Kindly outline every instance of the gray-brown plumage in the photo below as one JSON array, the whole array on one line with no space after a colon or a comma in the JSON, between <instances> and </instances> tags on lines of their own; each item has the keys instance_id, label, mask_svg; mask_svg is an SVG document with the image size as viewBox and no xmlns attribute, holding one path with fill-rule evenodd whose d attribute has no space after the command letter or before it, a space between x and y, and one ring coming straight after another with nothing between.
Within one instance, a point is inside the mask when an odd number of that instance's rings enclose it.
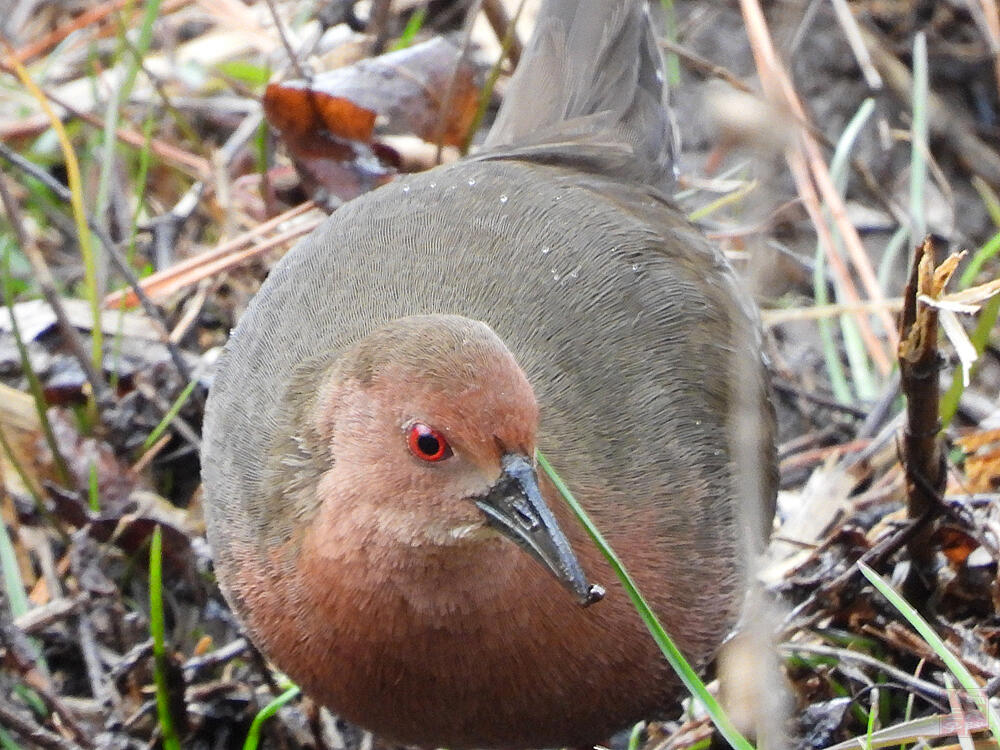
<instances>
[{"instance_id":1,"label":"gray-brown plumage","mask_svg":"<svg viewBox=\"0 0 1000 750\"><path fill-rule=\"evenodd\" d=\"M773 416L768 405L755 315L722 255L683 218L664 191L672 184L672 136L662 97L660 59L645 5L637 0L549 0L484 151L455 164L398 180L346 205L277 264L233 334L213 385L205 426L203 465L209 534L222 587L258 646L309 693L345 717L395 741L426 746L523 748L593 744L630 723L672 709L679 686L602 558L544 477L536 480L529 466L536 448L546 454L620 554L677 643L695 663L709 660L736 620L745 585L747 539L763 535L743 519L771 520L774 492ZM743 402L759 424L750 453L759 456L761 492L745 491L730 450L730 435ZM608 588L605 600L582 608L591 580ZM741 498L758 496L760 507L743 512Z\"/></svg>"}]
</instances>

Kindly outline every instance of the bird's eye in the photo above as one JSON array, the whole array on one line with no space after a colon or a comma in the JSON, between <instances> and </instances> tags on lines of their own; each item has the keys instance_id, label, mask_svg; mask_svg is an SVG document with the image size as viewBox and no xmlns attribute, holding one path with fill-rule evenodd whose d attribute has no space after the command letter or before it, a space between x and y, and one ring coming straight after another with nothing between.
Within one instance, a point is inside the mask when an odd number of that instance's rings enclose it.
<instances>
[{"instance_id":1,"label":"bird's eye","mask_svg":"<svg viewBox=\"0 0 1000 750\"><path fill-rule=\"evenodd\" d=\"M438 431L425 424L417 422L409 426L407 430L407 439L410 452L419 459L430 462L436 462L444 460L453 455L452 449L443 435Z\"/></svg>"}]
</instances>

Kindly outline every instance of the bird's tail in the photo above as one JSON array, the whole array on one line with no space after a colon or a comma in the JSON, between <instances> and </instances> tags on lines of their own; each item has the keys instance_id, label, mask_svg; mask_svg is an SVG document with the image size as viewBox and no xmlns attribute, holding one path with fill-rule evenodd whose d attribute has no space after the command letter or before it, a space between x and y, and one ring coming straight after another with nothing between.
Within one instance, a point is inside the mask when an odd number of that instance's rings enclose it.
<instances>
[{"instance_id":1,"label":"bird's tail","mask_svg":"<svg viewBox=\"0 0 1000 750\"><path fill-rule=\"evenodd\" d=\"M582 169L668 189L674 178L674 129L668 106L655 16L645 0L546 0L539 14L537 26L512 81L496 121L487 138L481 158L518 158L557 164L569 164Z\"/></svg>"}]
</instances>

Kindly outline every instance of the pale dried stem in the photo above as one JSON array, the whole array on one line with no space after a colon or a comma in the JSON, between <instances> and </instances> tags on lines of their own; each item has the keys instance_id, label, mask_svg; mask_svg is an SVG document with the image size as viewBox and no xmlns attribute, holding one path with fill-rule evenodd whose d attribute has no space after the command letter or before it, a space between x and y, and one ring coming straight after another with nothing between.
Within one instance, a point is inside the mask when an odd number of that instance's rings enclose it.
<instances>
[{"instance_id":1,"label":"pale dried stem","mask_svg":"<svg viewBox=\"0 0 1000 750\"><path fill-rule=\"evenodd\" d=\"M852 12L847 0L832 0L833 7L844 34L869 87L876 90L881 89L883 84L881 77L874 65L868 50L864 43L857 21Z\"/></svg>"},{"instance_id":2,"label":"pale dried stem","mask_svg":"<svg viewBox=\"0 0 1000 750\"><path fill-rule=\"evenodd\" d=\"M323 220L319 218L312 221L306 221L249 249L238 252L241 248L255 241L281 224L303 214L316 207L313 202L307 201L218 246L213 250L195 256L149 276L140 282L140 287L153 299L161 299L186 286L226 269L310 231ZM135 305L134 292L128 290L109 294L104 300L104 307L109 308Z\"/></svg>"},{"instance_id":3,"label":"pale dried stem","mask_svg":"<svg viewBox=\"0 0 1000 750\"><path fill-rule=\"evenodd\" d=\"M834 185L818 143L806 128L799 127L799 146L790 148L786 155L800 191L808 206L807 194L816 192L805 184L814 182L840 233L849 257L869 298L879 303L883 298L874 270L855 228L848 219L844 203ZM793 113L793 119L808 123L808 119L791 81L775 50L763 13L758 0L739 0L741 5L757 68L766 94L771 101ZM808 210L820 237L822 247L845 289L850 301L859 301L852 284L847 284L850 275L837 257L831 233L824 226L822 211ZM875 364L883 374L889 373L892 366L885 348L874 334L868 320L859 315L858 322L863 339ZM897 335L891 315L883 311L878 316L893 350L897 344ZM796 159L802 160L806 170L792 166Z\"/></svg>"},{"instance_id":4,"label":"pale dried stem","mask_svg":"<svg viewBox=\"0 0 1000 750\"><path fill-rule=\"evenodd\" d=\"M886 299L878 303L870 301L853 304L839 304L817 305L807 307L761 310L762 324L767 328L792 322L799 322L813 320L821 320L846 314L861 313L870 314L881 309L886 309L896 314L902 309L903 301L901 297Z\"/></svg>"},{"instance_id":5,"label":"pale dried stem","mask_svg":"<svg viewBox=\"0 0 1000 750\"><path fill-rule=\"evenodd\" d=\"M818 196L810 179L805 157L800 151L789 150L787 157L789 165L805 207L815 228L832 272L838 279L840 290L848 304L857 306L863 303L844 261L836 251L833 235L823 216ZM886 373L891 369L883 346L872 329L867 316L861 312L857 312L854 316L857 321L860 335L872 357L881 372ZM873 301L880 305L884 305L884 298Z\"/></svg>"},{"instance_id":6,"label":"pale dried stem","mask_svg":"<svg viewBox=\"0 0 1000 750\"><path fill-rule=\"evenodd\" d=\"M53 30L41 38L30 42L13 53L13 58L23 64L49 51L73 33L92 25L99 23L112 14L118 12L135 0L109 0L109 1L88 9L65 24ZM169 0L161 5L159 15L163 16L174 12L191 3L193 0ZM5 57L0 63L3 68L9 68L9 60ZM116 34L116 29L110 28L109 33Z\"/></svg>"}]
</instances>

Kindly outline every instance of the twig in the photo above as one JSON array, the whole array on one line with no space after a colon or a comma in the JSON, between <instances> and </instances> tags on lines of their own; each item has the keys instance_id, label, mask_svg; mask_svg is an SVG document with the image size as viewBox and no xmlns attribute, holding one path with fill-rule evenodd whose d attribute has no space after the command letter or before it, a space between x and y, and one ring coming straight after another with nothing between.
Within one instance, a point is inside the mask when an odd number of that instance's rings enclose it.
<instances>
[{"instance_id":1,"label":"twig","mask_svg":"<svg viewBox=\"0 0 1000 750\"><path fill-rule=\"evenodd\" d=\"M43 728L35 723L33 719L4 702L0 702L0 724L13 730L26 740L31 741L44 750L82 750L81 746Z\"/></svg>"},{"instance_id":2,"label":"twig","mask_svg":"<svg viewBox=\"0 0 1000 750\"><path fill-rule=\"evenodd\" d=\"M61 597L53 599L45 604L39 605L34 607L24 614L14 619L13 625L28 635L36 634L55 623L64 621L71 615L76 613L89 598L88 594L82 593L69 597Z\"/></svg>"},{"instance_id":3,"label":"twig","mask_svg":"<svg viewBox=\"0 0 1000 750\"><path fill-rule=\"evenodd\" d=\"M189 683L198 671L207 667L214 667L227 662L241 655L250 648L250 643L244 638L240 637L222 647L201 656L192 657L183 663L182 668L186 673L186 677Z\"/></svg>"},{"instance_id":4,"label":"twig","mask_svg":"<svg viewBox=\"0 0 1000 750\"><path fill-rule=\"evenodd\" d=\"M805 627L804 617L820 604L828 604L832 596L842 590L854 578L861 575L857 564L851 564L835 578L820 585L802 602L789 612L778 631L779 637L788 637L792 632ZM881 565L881 562L908 543L913 536L923 531L932 519L929 514L901 526L893 533L887 535L864 553L858 561L873 567ZM815 615L805 620L815 619Z\"/></svg>"},{"instance_id":5,"label":"twig","mask_svg":"<svg viewBox=\"0 0 1000 750\"><path fill-rule=\"evenodd\" d=\"M790 471L826 461L831 456L841 455L864 449L870 445L871 439L856 439L850 442L837 445L816 448L791 455L781 460L780 465L780 471L782 475Z\"/></svg>"},{"instance_id":6,"label":"twig","mask_svg":"<svg viewBox=\"0 0 1000 750\"><path fill-rule=\"evenodd\" d=\"M856 419L864 419L868 413L868 409L841 402L831 396L814 392L795 383L772 377L770 382L775 391L786 393L795 397L803 399L828 409L846 414Z\"/></svg>"},{"instance_id":7,"label":"twig","mask_svg":"<svg viewBox=\"0 0 1000 750\"><path fill-rule=\"evenodd\" d=\"M255 227L251 230L218 245L215 249L200 254L146 277L127 293L117 292L108 295L103 302L106 308L135 305L140 292L148 298L160 299L186 286L216 273L310 231L320 224L322 219L301 222L301 224L261 242L252 248L239 252L245 246L286 221L297 217L317 207L312 201L308 201Z\"/></svg>"},{"instance_id":8,"label":"twig","mask_svg":"<svg viewBox=\"0 0 1000 750\"><path fill-rule=\"evenodd\" d=\"M917 301L920 295L936 296L934 248L928 237L915 251L910 278L906 287L900 325L899 361L902 391L906 399L907 420L903 442L903 454L906 478L908 516L912 519L935 513L940 506L939 498L945 488L946 470L944 455L939 440L940 422L938 409L940 392L939 380L940 360L938 349L938 313L936 307ZM933 549L929 542L930 528L925 528L922 533L912 536L908 546L911 558L923 569L932 561Z\"/></svg>"},{"instance_id":9,"label":"twig","mask_svg":"<svg viewBox=\"0 0 1000 750\"><path fill-rule=\"evenodd\" d=\"M817 644L808 644L787 642L779 645L779 650L786 655L791 655L795 653L804 653L834 658L841 662L853 664L872 668L884 673L894 679L907 686L915 692L931 700L947 701L947 693L946 689L935 684L919 678L871 656L851 649L833 647Z\"/></svg>"},{"instance_id":10,"label":"twig","mask_svg":"<svg viewBox=\"0 0 1000 750\"><path fill-rule=\"evenodd\" d=\"M290 64L298 78L308 82L312 77L307 74L300 64L298 57L289 40L283 23L278 13L274 0L265 0L265 3L268 8L271 15L281 42L284 48Z\"/></svg>"},{"instance_id":11,"label":"twig","mask_svg":"<svg viewBox=\"0 0 1000 750\"><path fill-rule=\"evenodd\" d=\"M509 15L505 6L501 0L483 0L482 9L498 40L502 45L506 45L506 56L515 68L518 64L523 53L523 45L518 36L514 27L517 20ZM510 41L506 42L509 35Z\"/></svg>"},{"instance_id":12,"label":"twig","mask_svg":"<svg viewBox=\"0 0 1000 750\"><path fill-rule=\"evenodd\" d=\"M832 0L833 9L851 49L869 87L876 90L881 90L883 83L881 77L872 62L870 54L865 44L858 24L852 13L847 0Z\"/></svg>"},{"instance_id":13,"label":"twig","mask_svg":"<svg viewBox=\"0 0 1000 750\"><path fill-rule=\"evenodd\" d=\"M74 715L52 689L49 679L37 662L37 653L23 633L8 621L0 624L0 635L6 646L6 663L14 667L28 685L38 694L49 709L55 713L78 742L87 747L93 747L85 731Z\"/></svg>"},{"instance_id":14,"label":"twig","mask_svg":"<svg viewBox=\"0 0 1000 750\"><path fill-rule=\"evenodd\" d=\"M375 37L374 50L376 54L381 54L384 50L389 37L389 23L391 7L391 0L373 0L371 12L368 25L366 31Z\"/></svg>"}]
</instances>

